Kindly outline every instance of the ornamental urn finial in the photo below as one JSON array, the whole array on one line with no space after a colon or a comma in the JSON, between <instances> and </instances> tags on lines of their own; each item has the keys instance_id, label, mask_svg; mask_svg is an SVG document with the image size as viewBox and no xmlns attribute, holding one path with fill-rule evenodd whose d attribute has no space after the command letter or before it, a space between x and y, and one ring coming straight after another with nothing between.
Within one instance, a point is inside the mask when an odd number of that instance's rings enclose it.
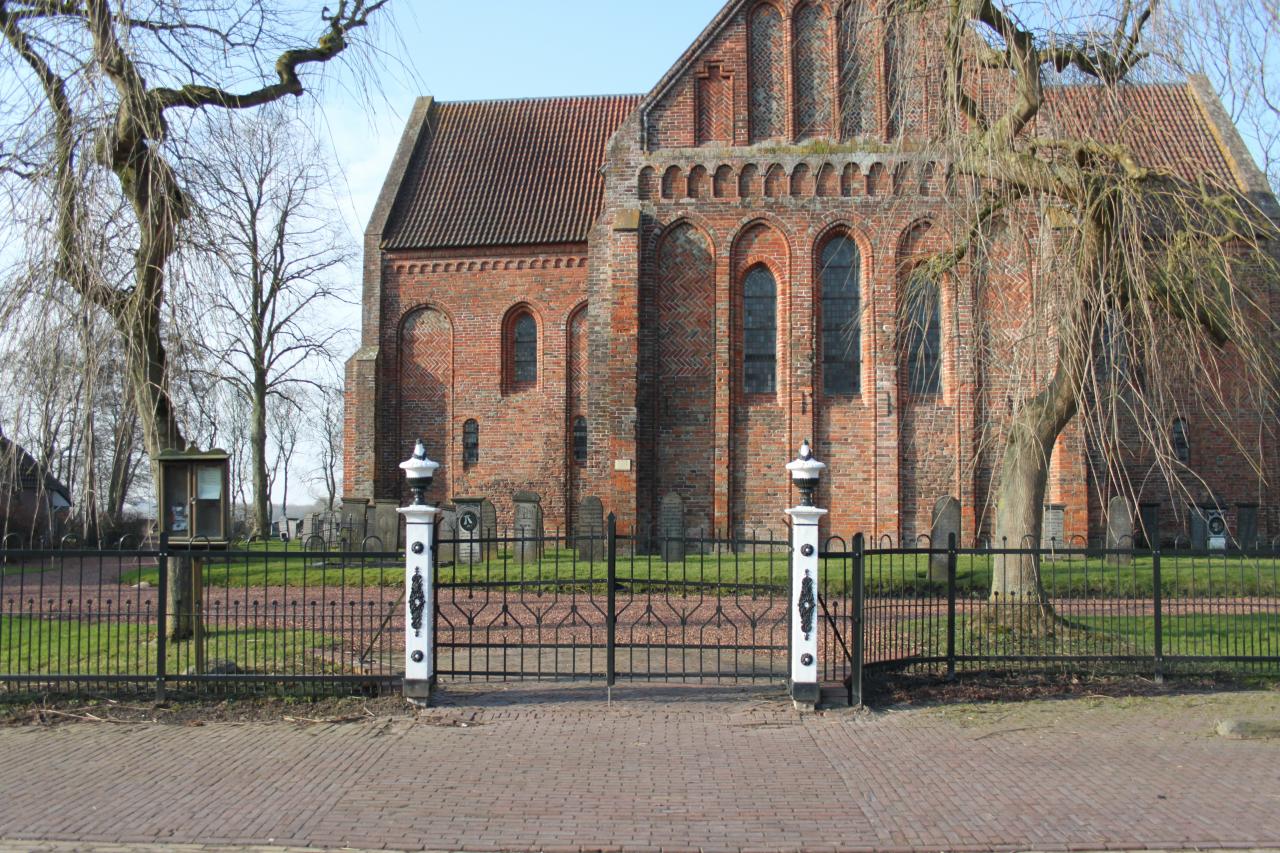
<instances>
[{"instance_id":1,"label":"ornamental urn finial","mask_svg":"<svg viewBox=\"0 0 1280 853\"><path fill-rule=\"evenodd\" d=\"M425 505L425 490L431 486L435 471L440 465L428 458L424 441L419 439L416 444L411 458L399 466L405 473L407 483L413 494L413 505L418 506Z\"/></svg>"},{"instance_id":2,"label":"ornamental urn finial","mask_svg":"<svg viewBox=\"0 0 1280 853\"><path fill-rule=\"evenodd\" d=\"M814 506L814 496L822 473L828 466L814 458L810 442L807 438L801 445L797 459L785 466L791 473L793 481L801 493L801 506Z\"/></svg>"}]
</instances>

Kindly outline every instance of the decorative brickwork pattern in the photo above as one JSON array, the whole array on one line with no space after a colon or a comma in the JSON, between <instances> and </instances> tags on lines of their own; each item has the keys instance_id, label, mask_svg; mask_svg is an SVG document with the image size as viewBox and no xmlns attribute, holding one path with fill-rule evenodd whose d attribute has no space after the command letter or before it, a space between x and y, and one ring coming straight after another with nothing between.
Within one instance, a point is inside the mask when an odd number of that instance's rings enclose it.
<instances>
[{"instance_id":1,"label":"decorative brickwork pattern","mask_svg":"<svg viewBox=\"0 0 1280 853\"><path fill-rule=\"evenodd\" d=\"M715 446L714 411L716 392L715 357L715 267L711 248L703 234L688 224L678 225L663 236L658 252L652 310L655 349L652 379L653 418L651 422L653 457L652 493L649 498L653 519L657 507L667 492L678 492L684 501L687 526L711 533Z\"/></svg>"},{"instance_id":2,"label":"decorative brickwork pattern","mask_svg":"<svg viewBox=\"0 0 1280 853\"><path fill-rule=\"evenodd\" d=\"M875 126L872 109L874 105L874 81L869 64L864 61L864 52L871 40L867 31L871 18L866 12L863 0L846 0L841 6L837 21L838 35L838 49L837 53L841 127L841 137L846 140L856 139Z\"/></svg>"},{"instance_id":3,"label":"decorative brickwork pattern","mask_svg":"<svg viewBox=\"0 0 1280 853\"><path fill-rule=\"evenodd\" d=\"M832 84L831 22L824 8L816 3L807 3L793 13L794 27L793 51L796 108L795 113L795 136L800 140L832 136L834 110Z\"/></svg>"},{"instance_id":4,"label":"decorative brickwork pattern","mask_svg":"<svg viewBox=\"0 0 1280 853\"><path fill-rule=\"evenodd\" d=\"M762 3L751 12L749 30L750 48L749 52L750 62L749 78L750 90L750 137L753 142L785 138L786 131L786 34L782 17L777 8L768 3Z\"/></svg>"},{"instance_id":5,"label":"decorative brickwork pattern","mask_svg":"<svg viewBox=\"0 0 1280 853\"><path fill-rule=\"evenodd\" d=\"M697 143L701 145L731 143L733 139L733 79L719 64L711 64L697 80L697 106L698 124Z\"/></svg>"},{"instance_id":6,"label":"decorative brickwork pattern","mask_svg":"<svg viewBox=\"0 0 1280 853\"><path fill-rule=\"evenodd\" d=\"M442 464L426 496L433 501L443 501L451 494L449 487L451 463L460 458L461 448L451 446L450 407L453 379L453 335L450 320L443 312L428 306L411 312L403 321L399 350L400 359L397 386L399 393L399 436L395 448L411 448L418 438L424 441L430 458Z\"/></svg>"}]
</instances>

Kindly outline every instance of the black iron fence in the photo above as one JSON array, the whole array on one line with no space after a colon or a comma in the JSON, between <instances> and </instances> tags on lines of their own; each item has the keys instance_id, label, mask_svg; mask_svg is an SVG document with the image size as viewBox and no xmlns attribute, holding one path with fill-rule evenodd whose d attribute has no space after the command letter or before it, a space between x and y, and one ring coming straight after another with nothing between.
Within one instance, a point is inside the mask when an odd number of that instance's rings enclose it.
<instances>
[{"instance_id":1,"label":"black iron fence","mask_svg":"<svg viewBox=\"0 0 1280 853\"><path fill-rule=\"evenodd\" d=\"M403 673L404 556L372 540L320 551L298 542L245 543L221 552L183 551L170 547L109 549L0 547L0 690L30 692L123 689L155 691L300 689L330 692L394 690ZM1280 672L1280 549L1240 552L1153 550L868 547L860 537L830 540L820 557L819 618L822 679L859 697L863 670L894 667L946 677L959 672L1036 669L1165 674L1209 670L1248 674ZM787 677L790 551L786 530L738 537L659 537L622 534L612 524L583 535L524 536L452 533L436 541L435 636L436 672L445 680L565 679L727 681L779 681Z\"/></svg>"},{"instance_id":2,"label":"black iron fence","mask_svg":"<svg viewBox=\"0 0 1280 853\"><path fill-rule=\"evenodd\" d=\"M402 621L403 556L395 553L305 550L282 542L258 542L225 551L186 551L165 546L151 550L88 550L71 547L55 550L0 549L0 686L9 691L44 692L119 689L153 690L161 697L174 690L253 690L286 685L329 692L377 690L398 683L403 652Z\"/></svg>"},{"instance_id":3,"label":"black iron fence","mask_svg":"<svg viewBox=\"0 0 1280 853\"><path fill-rule=\"evenodd\" d=\"M861 586L848 628L861 638L861 649L849 657L846 676L851 696L858 692L863 669L893 667L950 676L958 672L1052 668L1094 672L1143 672L1160 679L1173 672L1229 671L1235 674L1280 672L1280 549L1243 551L1022 548L867 548L859 536L846 549L838 541L828 548L825 568L829 580L844 577L843 586Z\"/></svg>"}]
</instances>

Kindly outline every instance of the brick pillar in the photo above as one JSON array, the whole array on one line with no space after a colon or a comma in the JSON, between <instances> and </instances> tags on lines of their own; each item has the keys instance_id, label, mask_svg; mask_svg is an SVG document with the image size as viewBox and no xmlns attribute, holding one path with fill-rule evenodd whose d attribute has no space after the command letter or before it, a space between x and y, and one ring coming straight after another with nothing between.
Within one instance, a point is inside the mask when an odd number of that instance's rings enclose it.
<instances>
[{"instance_id":1,"label":"brick pillar","mask_svg":"<svg viewBox=\"0 0 1280 853\"><path fill-rule=\"evenodd\" d=\"M378 388L377 384L379 348L374 346L360 348L347 362L344 419L344 470L343 493L345 497L370 499L374 497L378 447L377 410Z\"/></svg>"},{"instance_id":2,"label":"brick pillar","mask_svg":"<svg viewBox=\"0 0 1280 853\"><path fill-rule=\"evenodd\" d=\"M609 288L611 297L609 357L609 433L607 458L605 462L609 487L608 510L616 514L619 531L634 531L637 518L637 376L639 360L639 281L640 213L637 209L623 209L616 212L611 233L611 259Z\"/></svg>"}]
</instances>

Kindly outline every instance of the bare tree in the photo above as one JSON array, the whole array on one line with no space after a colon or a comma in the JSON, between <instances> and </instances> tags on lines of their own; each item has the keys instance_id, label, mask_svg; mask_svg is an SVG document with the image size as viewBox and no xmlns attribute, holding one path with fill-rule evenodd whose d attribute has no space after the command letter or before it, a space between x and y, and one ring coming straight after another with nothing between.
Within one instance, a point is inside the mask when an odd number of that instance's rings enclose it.
<instances>
[{"instance_id":1,"label":"bare tree","mask_svg":"<svg viewBox=\"0 0 1280 853\"><path fill-rule=\"evenodd\" d=\"M1030 394L1010 392L1007 428L985 438L1002 444L996 483L995 539L1015 548L1039 544L1051 458L1067 425L1078 425L1117 488L1132 489L1123 460L1138 447L1147 448L1172 482L1178 481L1169 432L1170 415L1193 403L1218 413L1229 435L1242 402L1227 395L1227 371L1254 391L1250 403L1266 410L1277 391L1276 328L1271 299L1276 286L1275 231L1266 198L1243 191L1228 175L1192 174L1146 164L1113 119L1127 116L1126 90L1163 70L1147 55L1148 29L1159 2L1101 1L1058 14L1041 4L979 0L905 0L889 14L904 16L896 31L938 37L944 49L941 83L946 106L940 128L923 155L947 167L952 187L946 245L921 255L903 275L911 299L945 279L970 282L974 302L985 302L992 263L1015 221L1032 223L1025 233L1040 273L1016 341L988 349L985 358L1018 376L1007 388L1035 388ZM992 596L1052 613L1040 582L1038 559L1028 555L998 560ZM1256 440L1236 434L1233 449L1264 465ZM1088 121L1061 105L1068 96L1092 117L1112 117L1111 121ZM904 77L903 104L912 103L912 82Z\"/></svg>"},{"instance_id":2,"label":"bare tree","mask_svg":"<svg viewBox=\"0 0 1280 853\"><path fill-rule=\"evenodd\" d=\"M318 417L309 421L316 466L310 474L309 481L313 488L312 494L324 502L326 511L333 513L340 492L343 460L344 396L341 384L323 385L314 394Z\"/></svg>"},{"instance_id":3,"label":"bare tree","mask_svg":"<svg viewBox=\"0 0 1280 853\"><path fill-rule=\"evenodd\" d=\"M345 331L330 324L330 315L348 299L339 272L354 258L354 247L332 217L332 204L324 204L333 181L320 148L308 139L305 125L282 109L268 108L251 115L232 115L214 126L206 151L207 165L200 228L201 255L209 260L204 318L209 332L203 337L213 357L210 362L219 377L233 385L250 412L250 434L253 518L258 535L269 530L271 497L267 463L269 403L275 398L289 398L297 406L322 370L333 363Z\"/></svg>"}]
</instances>

